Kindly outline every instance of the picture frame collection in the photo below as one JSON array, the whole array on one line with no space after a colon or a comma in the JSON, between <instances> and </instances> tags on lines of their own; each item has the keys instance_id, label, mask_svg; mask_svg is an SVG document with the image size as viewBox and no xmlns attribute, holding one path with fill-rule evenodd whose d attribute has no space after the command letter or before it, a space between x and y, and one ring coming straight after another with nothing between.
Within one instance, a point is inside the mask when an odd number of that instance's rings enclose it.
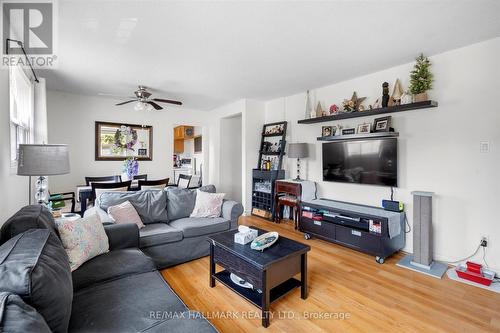
<instances>
[{"instance_id":1,"label":"picture frame collection","mask_svg":"<svg viewBox=\"0 0 500 333\"><path fill-rule=\"evenodd\" d=\"M392 130L391 125L392 116L387 116L383 117L375 118L373 123L363 123L356 126L358 127L350 127L344 128L340 125L332 126L322 126L322 137L325 137L343 135L366 134L380 132L388 132Z\"/></svg>"}]
</instances>

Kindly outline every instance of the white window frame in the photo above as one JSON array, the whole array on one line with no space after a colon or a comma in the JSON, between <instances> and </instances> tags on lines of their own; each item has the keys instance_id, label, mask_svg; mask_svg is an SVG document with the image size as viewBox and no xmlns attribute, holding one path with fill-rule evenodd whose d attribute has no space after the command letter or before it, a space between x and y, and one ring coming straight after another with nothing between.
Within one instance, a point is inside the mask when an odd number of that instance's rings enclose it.
<instances>
[{"instance_id":1,"label":"white window frame","mask_svg":"<svg viewBox=\"0 0 500 333\"><path fill-rule=\"evenodd\" d=\"M10 159L11 171L15 172L17 168L18 156L18 150L19 144L28 143L33 143L34 137L34 84L26 74L21 66L11 66L9 69L9 97L10 119Z\"/></svg>"}]
</instances>

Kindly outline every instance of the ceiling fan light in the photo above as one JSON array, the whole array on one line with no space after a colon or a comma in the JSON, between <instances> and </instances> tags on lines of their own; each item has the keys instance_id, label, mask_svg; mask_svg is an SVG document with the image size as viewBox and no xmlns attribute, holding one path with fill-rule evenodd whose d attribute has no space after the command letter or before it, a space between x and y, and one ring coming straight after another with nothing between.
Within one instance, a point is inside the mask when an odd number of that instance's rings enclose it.
<instances>
[{"instance_id":1,"label":"ceiling fan light","mask_svg":"<svg viewBox=\"0 0 500 333\"><path fill-rule=\"evenodd\" d=\"M144 103L140 101L137 101L134 107L135 112L136 111L143 111L145 108Z\"/></svg>"}]
</instances>

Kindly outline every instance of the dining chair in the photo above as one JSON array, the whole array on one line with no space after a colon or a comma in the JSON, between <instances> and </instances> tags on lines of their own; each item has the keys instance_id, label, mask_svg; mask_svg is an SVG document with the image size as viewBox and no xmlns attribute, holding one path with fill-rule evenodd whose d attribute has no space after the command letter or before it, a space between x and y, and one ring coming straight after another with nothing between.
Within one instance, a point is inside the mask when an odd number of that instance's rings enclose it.
<instances>
[{"instance_id":1,"label":"dining chair","mask_svg":"<svg viewBox=\"0 0 500 333\"><path fill-rule=\"evenodd\" d=\"M91 182L92 190L92 201L95 202L95 199L99 197L102 193L106 192L119 191L130 191L131 181L127 181L121 182L107 183Z\"/></svg>"},{"instance_id":2,"label":"dining chair","mask_svg":"<svg viewBox=\"0 0 500 333\"><path fill-rule=\"evenodd\" d=\"M189 188L192 176L190 175L180 174L177 181L177 187L180 188Z\"/></svg>"},{"instance_id":3,"label":"dining chair","mask_svg":"<svg viewBox=\"0 0 500 333\"><path fill-rule=\"evenodd\" d=\"M148 177L147 174L143 174L141 175L137 175L132 178L135 180L142 180L146 181L148 180L147 177Z\"/></svg>"},{"instance_id":4,"label":"dining chair","mask_svg":"<svg viewBox=\"0 0 500 333\"><path fill-rule=\"evenodd\" d=\"M148 181L149 180L139 180L138 183L138 190L159 189L163 189L167 186L169 182L169 178L165 178L165 179L156 180L152 180Z\"/></svg>"},{"instance_id":5,"label":"dining chair","mask_svg":"<svg viewBox=\"0 0 500 333\"><path fill-rule=\"evenodd\" d=\"M122 180L120 175L116 175L112 176L94 177L85 177L86 186L90 186L93 183L112 183L121 182Z\"/></svg>"}]
</instances>

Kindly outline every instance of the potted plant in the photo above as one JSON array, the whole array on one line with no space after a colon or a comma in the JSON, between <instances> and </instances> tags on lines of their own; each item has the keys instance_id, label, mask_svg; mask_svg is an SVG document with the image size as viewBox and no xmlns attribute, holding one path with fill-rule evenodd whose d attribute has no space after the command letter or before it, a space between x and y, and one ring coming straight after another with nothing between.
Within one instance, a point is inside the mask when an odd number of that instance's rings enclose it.
<instances>
[{"instance_id":1,"label":"potted plant","mask_svg":"<svg viewBox=\"0 0 500 333\"><path fill-rule=\"evenodd\" d=\"M421 54L416 58L416 62L414 68L410 73L410 81L409 90L414 96L414 101L419 102L428 100L427 91L432 88L433 79L433 75L430 70L431 63L428 58Z\"/></svg>"}]
</instances>

